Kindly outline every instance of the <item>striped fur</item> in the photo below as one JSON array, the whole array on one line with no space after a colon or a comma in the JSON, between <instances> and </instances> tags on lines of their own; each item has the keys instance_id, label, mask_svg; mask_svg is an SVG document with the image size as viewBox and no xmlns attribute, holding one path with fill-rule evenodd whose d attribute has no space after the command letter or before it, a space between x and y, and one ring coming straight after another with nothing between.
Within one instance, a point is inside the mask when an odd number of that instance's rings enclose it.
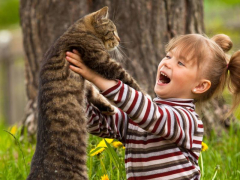
<instances>
[{"instance_id":1,"label":"striped fur","mask_svg":"<svg viewBox=\"0 0 240 180\"><path fill-rule=\"evenodd\" d=\"M36 150L31 163L31 170L27 180L41 180L52 179L70 180L68 179L81 180L88 179L87 175L86 160L87 135L86 122L86 97L101 110L113 110L111 106L105 98L99 94L97 90L93 88L91 84L86 81L80 76L69 69L69 64L65 59L65 53L74 49L79 51L84 62L95 71L107 78L116 79L120 79L136 89L140 89L136 83L124 69L117 62L110 58L107 50L113 48L118 45L118 40L116 37L116 27L110 20L106 18L108 10L106 6L105 8L86 16L79 20L64 33L52 46L47 52L42 63L39 77L40 79L39 83L38 106L39 111L38 124L37 141Z\"/></svg>"}]
</instances>

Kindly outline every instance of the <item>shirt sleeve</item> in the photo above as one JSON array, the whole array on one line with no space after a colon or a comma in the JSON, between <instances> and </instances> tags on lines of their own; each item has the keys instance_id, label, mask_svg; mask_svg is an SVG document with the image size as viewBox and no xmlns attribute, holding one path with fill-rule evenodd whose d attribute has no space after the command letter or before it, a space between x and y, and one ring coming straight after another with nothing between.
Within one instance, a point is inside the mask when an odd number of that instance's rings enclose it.
<instances>
[{"instance_id":1,"label":"shirt sleeve","mask_svg":"<svg viewBox=\"0 0 240 180\"><path fill-rule=\"evenodd\" d=\"M116 85L101 93L106 97L111 100L115 103L117 107L121 108L135 123L144 130L156 135L160 136L188 149L191 149L193 144L193 138L198 123L195 117L187 110L181 107L175 108L169 105L163 104L157 104L151 100L141 92L137 91L125 84L119 81Z\"/></svg>"},{"instance_id":2,"label":"shirt sleeve","mask_svg":"<svg viewBox=\"0 0 240 180\"><path fill-rule=\"evenodd\" d=\"M123 143L125 143L125 139L126 135L128 119L127 114L122 111L122 110L117 108L115 109L116 113L112 115L106 115L101 113L97 108L90 104L88 104L87 107L87 114L88 120L87 125L87 129L89 133L100 137L107 138L112 138L117 139Z\"/></svg>"}]
</instances>

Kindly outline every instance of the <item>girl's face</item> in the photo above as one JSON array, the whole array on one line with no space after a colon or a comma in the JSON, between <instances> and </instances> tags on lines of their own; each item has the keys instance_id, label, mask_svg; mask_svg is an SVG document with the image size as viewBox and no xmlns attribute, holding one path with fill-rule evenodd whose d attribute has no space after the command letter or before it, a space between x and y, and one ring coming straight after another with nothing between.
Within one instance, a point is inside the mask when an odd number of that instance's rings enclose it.
<instances>
[{"instance_id":1,"label":"girl's face","mask_svg":"<svg viewBox=\"0 0 240 180\"><path fill-rule=\"evenodd\" d=\"M178 57L174 52L174 48L173 51L168 52L166 56L163 58L158 67L156 82L154 90L158 97L165 99L168 98L176 98L189 99L193 99L194 97L193 89L197 86L198 82L197 74L198 70L197 63L193 60L188 60L188 61L183 57Z\"/></svg>"}]
</instances>

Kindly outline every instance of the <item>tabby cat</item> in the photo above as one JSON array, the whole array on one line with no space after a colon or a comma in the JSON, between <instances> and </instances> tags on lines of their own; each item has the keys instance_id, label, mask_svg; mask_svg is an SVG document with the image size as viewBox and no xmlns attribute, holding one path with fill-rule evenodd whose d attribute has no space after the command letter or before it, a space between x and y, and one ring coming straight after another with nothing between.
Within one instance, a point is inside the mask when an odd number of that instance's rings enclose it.
<instances>
[{"instance_id":1,"label":"tabby cat","mask_svg":"<svg viewBox=\"0 0 240 180\"><path fill-rule=\"evenodd\" d=\"M85 96L101 110L112 111L113 109L109 103L96 91L92 85L80 76L69 69L69 64L65 59L65 53L74 49L78 50L85 64L106 78L111 79L119 79L137 90L141 90L134 79L115 61L111 59L107 51L112 50L118 46L120 40L117 34L116 28L112 21L107 18L109 8L105 7L80 19L69 28L52 46L46 53L41 66L39 87L38 102L39 114L36 150L31 163L31 170L27 180L54 180L59 179L63 180L76 179L88 179L87 175L86 160L87 136L86 119L85 115L86 107Z\"/></svg>"}]
</instances>

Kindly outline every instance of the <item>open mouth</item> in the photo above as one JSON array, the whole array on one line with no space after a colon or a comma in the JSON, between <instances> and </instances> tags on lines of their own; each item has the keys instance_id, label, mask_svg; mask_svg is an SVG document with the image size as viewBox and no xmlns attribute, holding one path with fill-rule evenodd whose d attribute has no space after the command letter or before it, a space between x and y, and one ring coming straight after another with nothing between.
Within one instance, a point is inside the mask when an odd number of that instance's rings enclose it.
<instances>
[{"instance_id":1,"label":"open mouth","mask_svg":"<svg viewBox=\"0 0 240 180\"><path fill-rule=\"evenodd\" d=\"M161 72L160 71L160 76L159 81L160 81L164 84L168 84L171 80L170 79L165 73Z\"/></svg>"}]
</instances>

